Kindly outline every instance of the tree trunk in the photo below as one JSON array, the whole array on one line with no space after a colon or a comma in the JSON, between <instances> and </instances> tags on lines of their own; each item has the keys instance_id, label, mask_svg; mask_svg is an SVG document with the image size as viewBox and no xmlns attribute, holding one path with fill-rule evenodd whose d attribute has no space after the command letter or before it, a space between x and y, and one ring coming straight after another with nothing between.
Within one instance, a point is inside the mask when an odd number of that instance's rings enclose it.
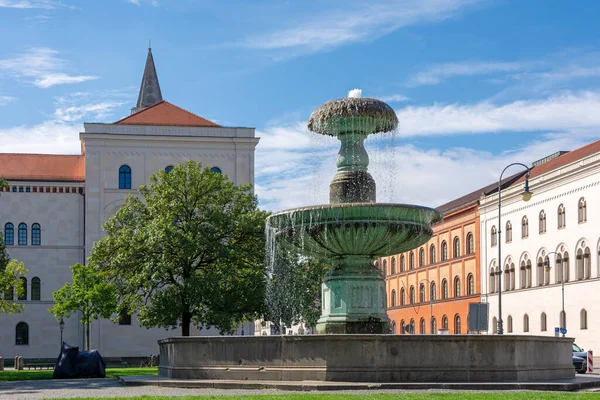
<instances>
[{"instance_id":1,"label":"tree trunk","mask_svg":"<svg viewBox=\"0 0 600 400\"><path fill-rule=\"evenodd\" d=\"M86 340L85 347L88 352L90 349L90 327L89 320L88 323L86 325Z\"/></svg>"},{"instance_id":2,"label":"tree trunk","mask_svg":"<svg viewBox=\"0 0 600 400\"><path fill-rule=\"evenodd\" d=\"M190 331L191 319L192 315L188 312L184 312L182 315L182 336L190 336Z\"/></svg>"}]
</instances>

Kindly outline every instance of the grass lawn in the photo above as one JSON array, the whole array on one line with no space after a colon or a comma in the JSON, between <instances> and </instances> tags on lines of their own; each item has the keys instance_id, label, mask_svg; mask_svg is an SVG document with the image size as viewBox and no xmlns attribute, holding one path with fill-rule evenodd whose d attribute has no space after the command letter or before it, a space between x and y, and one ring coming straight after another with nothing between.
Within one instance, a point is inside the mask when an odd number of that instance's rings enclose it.
<instances>
[{"instance_id":1,"label":"grass lawn","mask_svg":"<svg viewBox=\"0 0 600 400\"><path fill-rule=\"evenodd\" d=\"M344 400L348 399L353 400L390 400L394 399L411 400L457 400L461 399L470 400L523 400L544 400L565 399L569 400L588 399L600 399L600 393L580 393L546 392L463 392L441 393L411 393L389 394L359 394L313 394L307 393L288 395L270 395L202 396L167 397L159 396L148 396L124 398L113 398L110 400L169 400L173 399L182 400L231 400L235 399L250 400L281 400L285 399L294 400ZM72 398L67 400L83 400L83 398L77 399ZM86 398L85 400L94 400L93 398Z\"/></svg>"},{"instance_id":2,"label":"grass lawn","mask_svg":"<svg viewBox=\"0 0 600 400\"><path fill-rule=\"evenodd\" d=\"M21 371L9 370L0 371L0 381L36 380L45 379L52 379L53 370L23 370ZM123 376L157 375L158 367L147 367L145 368L107 368L106 371L107 378L113 378Z\"/></svg>"}]
</instances>

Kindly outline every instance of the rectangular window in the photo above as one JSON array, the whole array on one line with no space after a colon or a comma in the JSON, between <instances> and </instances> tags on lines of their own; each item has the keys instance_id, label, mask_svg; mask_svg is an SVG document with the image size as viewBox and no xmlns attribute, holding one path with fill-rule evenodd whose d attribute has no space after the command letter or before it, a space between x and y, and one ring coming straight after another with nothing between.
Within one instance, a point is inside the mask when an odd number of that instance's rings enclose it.
<instances>
[{"instance_id":1,"label":"rectangular window","mask_svg":"<svg viewBox=\"0 0 600 400\"><path fill-rule=\"evenodd\" d=\"M31 193L31 188L30 187L26 187L25 190L25 192L29 193L30 191Z\"/></svg>"}]
</instances>

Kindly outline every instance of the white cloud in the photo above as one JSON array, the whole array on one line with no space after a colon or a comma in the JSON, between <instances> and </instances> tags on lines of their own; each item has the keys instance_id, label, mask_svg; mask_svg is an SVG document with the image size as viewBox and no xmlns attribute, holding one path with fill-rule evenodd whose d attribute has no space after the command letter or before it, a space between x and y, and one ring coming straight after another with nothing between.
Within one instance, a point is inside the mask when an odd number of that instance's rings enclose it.
<instances>
[{"instance_id":1,"label":"white cloud","mask_svg":"<svg viewBox=\"0 0 600 400\"><path fill-rule=\"evenodd\" d=\"M16 99L15 97L9 96L0 96L0 106L3 106L11 103L15 101Z\"/></svg>"},{"instance_id":2,"label":"white cloud","mask_svg":"<svg viewBox=\"0 0 600 400\"><path fill-rule=\"evenodd\" d=\"M19 79L23 79L41 88L46 88L63 84L79 83L99 78L95 76L75 75L70 75L63 71L67 68L67 62L57 57L58 52L48 48L34 48L11 58L0 59L0 74Z\"/></svg>"},{"instance_id":3,"label":"white cloud","mask_svg":"<svg viewBox=\"0 0 600 400\"><path fill-rule=\"evenodd\" d=\"M380 100L386 102L403 102L409 100L409 97L399 94L391 94L393 95L389 95L377 97Z\"/></svg>"},{"instance_id":4,"label":"white cloud","mask_svg":"<svg viewBox=\"0 0 600 400\"><path fill-rule=\"evenodd\" d=\"M502 105L497 105L487 102L466 105L454 104L448 105L412 106L397 110L400 131L403 136L445 135L513 131L529 132L534 131L555 131L590 128L600 129L600 92L585 91L577 93L567 93L538 100L522 100Z\"/></svg>"},{"instance_id":5,"label":"white cloud","mask_svg":"<svg viewBox=\"0 0 600 400\"><path fill-rule=\"evenodd\" d=\"M61 1L49 0L0 0L0 8L9 8L28 9L32 9L36 8L41 9L52 9L62 5Z\"/></svg>"},{"instance_id":6,"label":"white cloud","mask_svg":"<svg viewBox=\"0 0 600 400\"><path fill-rule=\"evenodd\" d=\"M133 4L139 6L141 5L139 0L126 0L128 3Z\"/></svg>"},{"instance_id":7,"label":"white cloud","mask_svg":"<svg viewBox=\"0 0 600 400\"><path fill-rule=\"evenodd\" d=\"M350 98L361 98L362 96L362 90L357 88L350 90L347 97Z\"/></svg>"},{"instance_id":8,"label":"white cloud","mask_svg":"<svg viewBox=\"0 0 600 400\"><path fill-rule=\"evenodd\" d=\"M420 23L441 20L450 18L469 6L482 1L476 0L394 0L390 1L374 0L367 3L360 1L350 2L346 1L340 2L339 9L325 9L318 7L315 15L306 15L292 27L260 36L247 39L242 45L246 47L260 49L291 49L303 53L310 53L333 48L355 42L372 40L406 26L414 25Z\"/></svg>"},{"instance_id":9,"label":"white cloud","mask_svg":"<svg viewBox=\"0 0 600 400\"><path fill-rule=\"evenodd\" d=\"M72 106L64 108L57 108L54 113L55 121L68 122L80 121L85 117L89 115L96 120L102 120L111 115L116 109L124 104L123 102L101 102L103 103L87 104L79 106Z\"/></svg>"},{"instance_id":10,"label":"white cloud","mask_svg":"<svg viewBox=\"0 0 600 400\"><path fill-rule=\"evenodd\" d=\"M32 126L18 126L5 129L0 129L0 152L5 153L32 153L55 154L80 154L81 150L78 133L81 131L81 124L69 124L52 121L47 121L40 124Z\"/></svg>"},{"instance_id":11,"label":"white cloud","mask_svg":"<svg viewBox=\"0 0 600 400\"><path fill-rule=\"evenodd\" d=\"M446 63L433 66L424 71L418 73L409 78L407 86L433 85L438 84L445 78L456 76L488 75L493 73L504 72L514 72L522 69L523 65L516 62L478 62L466 61L468 62Z\"/></svg>"}]
</instances>

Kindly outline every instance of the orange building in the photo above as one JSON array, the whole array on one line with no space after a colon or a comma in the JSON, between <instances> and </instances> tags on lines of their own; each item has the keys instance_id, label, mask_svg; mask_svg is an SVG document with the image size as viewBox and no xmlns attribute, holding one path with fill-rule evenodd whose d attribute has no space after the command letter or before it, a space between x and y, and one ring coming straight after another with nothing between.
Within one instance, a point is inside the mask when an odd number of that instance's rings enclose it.
<instances>
[{"instance_id":1,"label":"orange building","mask_svg":"<svg viewBox=\"0 0 600 400\"><path fill-rule=\"evenodd\" d=\"M481 298L480 281L480 223L478 206L481 196L496 192L498 183L494 183L436 208L443 214L443 221L432 226L434 235L426 244L407 252L387 257L379 258L376 262L381 269L386 281L387 297L387 313L391 321L393 332L400 334L412 331L416 334L436 334L442 331L452 334L467 334L468 303L479 303ZM503 180L502 187L509 186L523 174L517 174Z\"/></svg>"}]
</instances>

